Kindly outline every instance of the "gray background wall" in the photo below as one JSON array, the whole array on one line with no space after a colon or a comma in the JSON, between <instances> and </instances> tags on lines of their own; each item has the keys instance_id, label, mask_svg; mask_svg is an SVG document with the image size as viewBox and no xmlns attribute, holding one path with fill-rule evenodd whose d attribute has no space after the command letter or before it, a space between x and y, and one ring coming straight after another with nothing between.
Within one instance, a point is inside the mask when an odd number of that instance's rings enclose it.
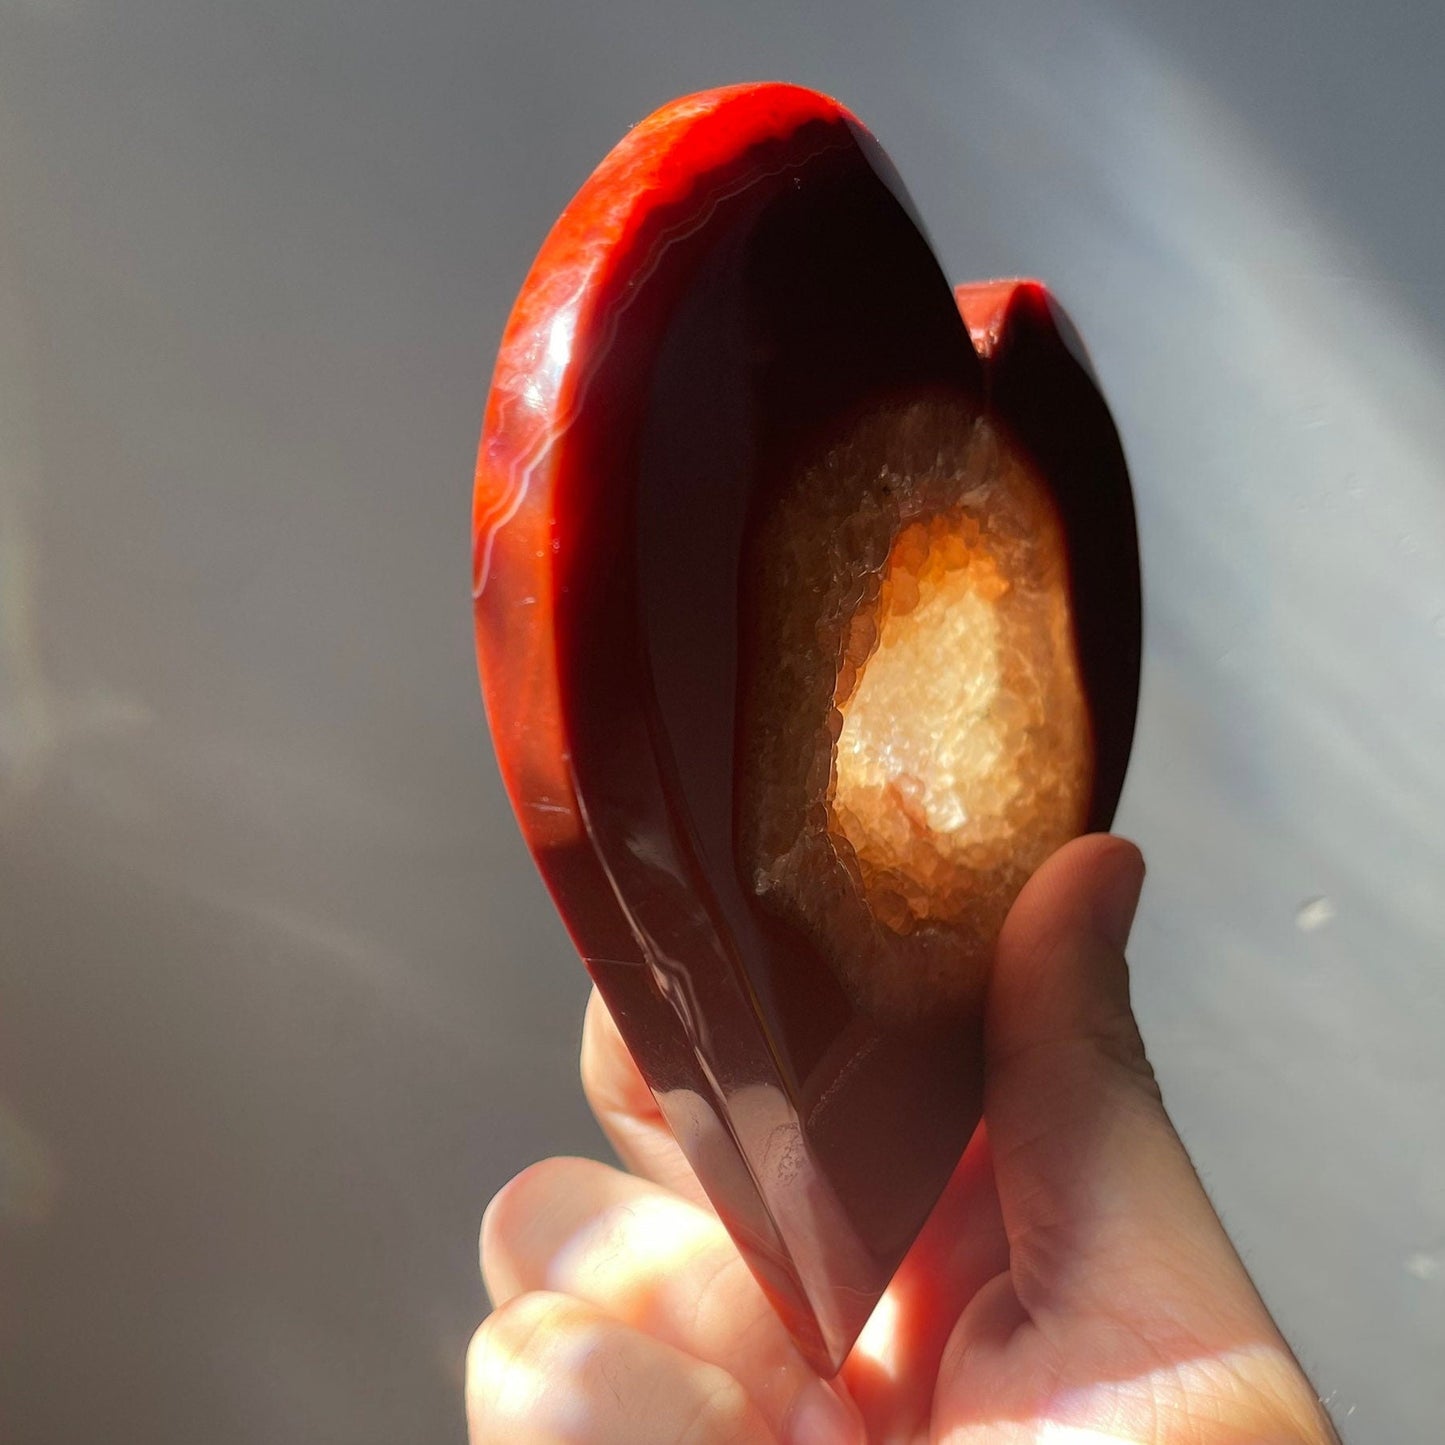
<instances>
[{"instance_id":1,"label":"gray background wall","mask_svg":"<svg viewBox=\"0 0 1445 1445\"><path fill-rule=\"evenodd\" d=\"M0 0L0 1241L7 1440L183 1442L459 1441L460 1354L484 1303L475 1273L475 1227L488 1194L534 1155L600 1149L574 1080L584 982L513 830L486 743L470 655L467 526L471 457L492 355L510 300L551 219L623 128L674 93L740 78L792 78L839 94L882 136L957 278L1030 271L1052 280L1089 340L1135 465L1147 576L1148 656L1138 752L1118 826L1141 840L1153 865L1134 951L1140 1012L1174 1115L1251 1266L1352 1441L1430 1441L1445 1410L1445 988L1445 289L1440 280L1445 23L1436 5L1236 3L689 4L327 0Z\"/></svg>"}]
</instances>

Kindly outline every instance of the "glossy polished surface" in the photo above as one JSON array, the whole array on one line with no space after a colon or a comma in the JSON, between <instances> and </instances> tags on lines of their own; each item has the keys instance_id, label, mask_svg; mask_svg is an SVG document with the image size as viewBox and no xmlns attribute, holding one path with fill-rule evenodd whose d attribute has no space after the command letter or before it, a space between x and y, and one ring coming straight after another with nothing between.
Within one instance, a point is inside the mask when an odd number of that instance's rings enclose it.
<instances>
[{"instance_id":1,"label":"glossy polished surface","mask_svg":"<svg viewBox=\"0 0 1445 1445\"><path fill-rule=\"evenodd\" d=\"M1009 900L1050 847L1112 813L1132 725L1136 674L1096 701L1086 626L1075 651L1069 612L1093 605L1111 639L1110 680L1139 655L1137 556L1127 479L1108 414L1035 285L986 289L998 314L986 364L878 146L833 100L792 86L760 85L709 92L667 105L622 140L563 214L534 264L502 343L481 443L474 516L478 648L493 736L519 819L578 947L709 1194L799 1343L824 1370L836 1369L946 1180L980 1113L979 1031L988 953ZM1001 647L1017 674L984 708L1008 698L1022 711L1015 748L1029 735L1029 671L1065 667L1073 705L1050 708L1070 742L1019 760L1028 782L1048 789L1052 754L1063 747L1069 781L1038 824L1031 792L981 861L940 831L949 876L917 878L936 914L901 926L875 850L807 821L833 802L840 696L890 664L861 644L893 544L916 518L1011 561L992 598L1012 632ZM1096 777L1085 699L1114 735ZM1067 457L1049 451L1067 427Z\"/></svg>"}]
</instances>

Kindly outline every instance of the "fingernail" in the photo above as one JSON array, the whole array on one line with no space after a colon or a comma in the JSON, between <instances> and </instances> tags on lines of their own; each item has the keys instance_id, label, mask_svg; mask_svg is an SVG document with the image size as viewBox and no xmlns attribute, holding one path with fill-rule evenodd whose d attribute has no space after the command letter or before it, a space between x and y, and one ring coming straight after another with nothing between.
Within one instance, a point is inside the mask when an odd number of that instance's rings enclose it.
<instances>
[{"instance_id":1,"label":"fingernail","mask_svg":"<svg viewBox=\"0 0 1445 1445\"><path fill-rule=\"evenodd\" d=\"M1100 936L1115 950L1122 952L1126 946L1140 899L1145 875L1145 866L1141 855L1132 847L1126 851L1121 849L1094 900L1094 922Z\"/></svg>"},{"instance_id":2,"label":"fingernail","mask_svg":"<svg viewBox=\"0 0 1445 1445\"><path fill-rule=\"evenodd\" d=\"M786 1445L856 1445L862 1438L856 1416L838 1395L822 1381L814 1381L804 1388L788 1417L785 1437Z\"/></svg>"}]
</instances>

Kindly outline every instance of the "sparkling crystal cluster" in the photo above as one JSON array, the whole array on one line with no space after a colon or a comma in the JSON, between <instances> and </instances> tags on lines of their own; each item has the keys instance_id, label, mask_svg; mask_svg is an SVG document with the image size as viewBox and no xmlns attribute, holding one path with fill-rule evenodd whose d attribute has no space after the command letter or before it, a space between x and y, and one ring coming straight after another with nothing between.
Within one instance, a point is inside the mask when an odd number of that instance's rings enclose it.
<instances>
[{"instance_id":1,"label":"sparkling crystal cluster","mask_svg":"<svg viewBox=\"0 0 1445 1445\"><path fill-rule=\"evenodd\" d=\"M743 862L759 893L834 958L856 1002L878 1015L897 1019L977 1003L1002 917L1032 869L1083 826L1091 781L1089 725L1069 620L1066 550L1052 502L1025 458L970 404L942 396L877 409L828 440L785 481L751 552L754 640L777 665L753 681L744 703Z\"/></svg>"}]
</instances>

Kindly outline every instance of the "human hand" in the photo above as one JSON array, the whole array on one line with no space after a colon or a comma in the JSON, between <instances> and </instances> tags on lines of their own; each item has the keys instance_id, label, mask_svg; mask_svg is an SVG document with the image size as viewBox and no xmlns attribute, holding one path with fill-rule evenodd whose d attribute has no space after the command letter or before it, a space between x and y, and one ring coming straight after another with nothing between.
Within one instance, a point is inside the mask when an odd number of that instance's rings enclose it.
<instances>
[{"instance_id":1,"label":"human hand","mask_svg":"<svg viewBox=\"0 0 1445 1445\"><path fill-rule=\"evenodd\" d=\"M1024 888L1001 935L987 1009L985 1124L979 1131L835 1383L820 1380L800 1357L704 1197L596 994L589 1003L582 1048L583 1083L592 1108L631 1174L583 1159L546 1159L512 1180L489 1206L482 1230L482 1270L496 1309L475 1335L468 1361L468 1413L473 1445L896 1445L1116 1441L1160 1445L1323 1445L1336 1439L1319 1403L1234 1251L1165 1112L1130 1008L1124 946L1144 874L1134 845L1095 835L1062 848Z\"/></svg>"}]
</instances>

